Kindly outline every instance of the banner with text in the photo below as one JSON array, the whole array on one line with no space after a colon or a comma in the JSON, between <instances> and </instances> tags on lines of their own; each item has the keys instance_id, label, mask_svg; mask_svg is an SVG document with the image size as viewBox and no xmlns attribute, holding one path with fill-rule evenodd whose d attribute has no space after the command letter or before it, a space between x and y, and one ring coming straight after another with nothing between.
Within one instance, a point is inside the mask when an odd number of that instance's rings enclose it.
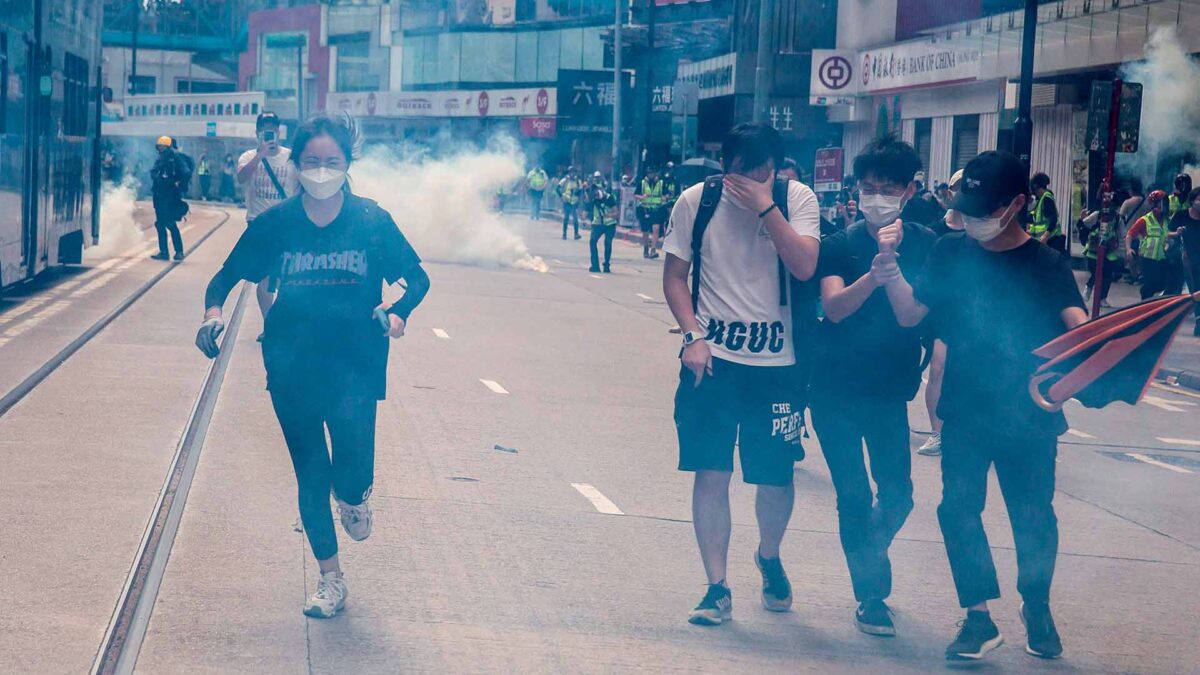
<instances>
[{"instance_id":1,"label":"banner with text","mask_svg":"<svg viewBox=\"0 0 1200 675\"><path fill-rule=\"evenodd\" d=\"M975 81L980 75L981 50L977 46L944 42L919 41L896 44L886 47L858 52L843 50L814 50L811 70L810 101L811 105L851 105L857 96L897 92L925 87Z\"/></svg>"}]
</instances>

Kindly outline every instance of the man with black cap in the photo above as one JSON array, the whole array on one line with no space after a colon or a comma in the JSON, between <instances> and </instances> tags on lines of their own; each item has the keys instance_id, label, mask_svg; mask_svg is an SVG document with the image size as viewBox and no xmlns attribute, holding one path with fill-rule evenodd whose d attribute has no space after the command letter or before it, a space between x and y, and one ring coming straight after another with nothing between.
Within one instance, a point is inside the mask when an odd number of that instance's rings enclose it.
<instances>
[{"instance_id":1,"label":"man with black cap","mask_svg":"<svg viewBox=\"0 0 1200 675\"><path fill-rule=\"evenodd\" d=\"M956 638L945 651L948 660L976 660L1004 642L988 611L988 603L1001 595L982 517L990 468L994 463L1012 527L1018 564L1018 590L1022 596L1021 618L1027 629L1027 653L1044 658L1058 658L1063 650L1048 604L1058 544L1058 528L1053 506L1057 437L1069 428L1061 412L1048 412L1035 405L1027 390L1039 362L1031 351L1088 319L1073 274L1059 254L1024 231L1017 216L1027 205L1025 166L1012 154L991 151L980 155L967 164L954 209L966 232L945 235L933 246L923 274L912 288L899 275L888 292L900 324L915 326L927 316L936 335L947 344L946 369L938 413L943 420L942 443L943 496L938 515L960 604L969 611Z\"/></svg>"}]
</instances>

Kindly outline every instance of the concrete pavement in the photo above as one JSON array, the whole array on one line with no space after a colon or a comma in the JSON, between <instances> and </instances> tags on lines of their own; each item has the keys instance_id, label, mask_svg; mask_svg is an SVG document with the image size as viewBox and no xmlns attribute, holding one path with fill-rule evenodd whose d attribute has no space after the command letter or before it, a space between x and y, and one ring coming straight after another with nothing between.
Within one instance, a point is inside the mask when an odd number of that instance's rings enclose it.
<instances>
[{"instance_id":1,"label":"concrete pavement","mask_svg":"<svg viewBox=\"0 0 1200 675\"><path fill-rule=\"evenodd\" d=\"M350 593L346 612L331 621L308 620L299 613L317 572L296 521L295 480L263 387L256 310L247 311L137 667L146 673L635 671L922 672L945 669L942 653L960 618L934 513L941 492L937 459L914 456L915 510L893 547L898 639L862 636L852 625L854 603L838 540L833 490L815 437L806 441L810 458L796 467L797 504L782 554L795 589L796 610L784 615L767 614L757 602L760 582L751 557L757 543L752 490L735 479L730 570L735 622L717 629L689 626L685 614L703 595L703 574L690 525L690 476L677 472L672 410L679 339L661 296L660 261L642 261L639 246L618 241L613 275L588 274L586 241L560 241L558 224L514 217L509 222L551 266L550 274L429 264L434 289L392 351L388 399L380 406L374 535L363 543L340 540ZM1067 410L1074 432L1061 444L1057 504L1063 537L1053 603L1068 654L1061 662L1044 663L1022 653L1011 536L994 482L986 518L1005 596L992 610L1009 642L981 670L1019 672L1186 672L1200 662L1200 607L1191 595L1200 584L1199 526L1200 430L1188 392L1155 389L1155 404ZM111 611L116 572L130 563L127 543L93 549L87 565L112 572L94 583L71 576L73 555L96 542L83 535L85 521L38 545L35 530L16 540L10 571L29 553L61 561L30 582L63 588L42 605L18 604L25 622L60 612L72 584L95 586L88 601ZM153 370L169 362L190 374L204 362L191 345L199 289L234 239L220 235L211 254L188 259L190 287L146 306L147 313L186 301L188 311L161 334L176 347L139 351L139 363ZM36 672L78 671L15 649L32 634L15 624L0 635L0 660ZM50 518L80 518L84 505L107 504L111 496L72 486L89 483L86 473L42 482L76 510ZM133 402L117 414L162 446L180 426ZM144 499L106 515L117 528L138 533L149 509ZM920 396L910 408L913 429L929 428ZM62 388L86 381L87 370L63 368ZM51 413L55 399L24 401L30 412ZM25 428L24 443L5 446L16 457L42 429ZM34 496L8 501L9 514ZM34 647L58 635L43 629Z\"/></svg>"}]
</instances>

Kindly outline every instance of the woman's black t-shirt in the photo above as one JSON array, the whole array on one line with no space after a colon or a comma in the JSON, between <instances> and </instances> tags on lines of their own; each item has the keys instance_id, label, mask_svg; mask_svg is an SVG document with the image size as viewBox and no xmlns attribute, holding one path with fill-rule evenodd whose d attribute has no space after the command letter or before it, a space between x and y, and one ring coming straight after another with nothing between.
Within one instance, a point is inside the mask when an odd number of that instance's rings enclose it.
<instances>
[{"instance_id":1,"label":"woman's black t-shirt","mask_svg":"<svg viewBox=\"0 0 1200 675\"><path fill-rule=\"evenodd\" d=\"M1062 412L1049 413L1034 405L1027 384L1042 361L1031 352L1067 331L1060 314L1069 307L1084 307L1073 273L1057 253L1032 238L1014 250L989 252L964 233L953 233L940 238L931 251L923 273L913 288L917 300L929 308L928 319L936 336L946 343L948 350L942 392L937 412L946 423L990 435L1009 435L1037 437L1058 436L1068 429Z\"/></svg>"},{"instance_id":2,"label":"woman's black t-shirt","mask_svg":"<svg viewBox=\"0 0 1200 675\"><path fill-rule=\"evenodd\" d=\"M429 286L418 256L387 212L370 200L347 194L341 211L331 223L319 228L309 219L298 195L260 214L248 228L206 290L205 307L221 305L238 280L258 282L270 276L278 281L278 296L265 321L263 351L268 389L275 393L384 399L386 391L386 369L389 340L371 314L381 304L383 283L407 279L410 287L403 298L389 309L406 320Z\"/></svg>"}]
</instances>

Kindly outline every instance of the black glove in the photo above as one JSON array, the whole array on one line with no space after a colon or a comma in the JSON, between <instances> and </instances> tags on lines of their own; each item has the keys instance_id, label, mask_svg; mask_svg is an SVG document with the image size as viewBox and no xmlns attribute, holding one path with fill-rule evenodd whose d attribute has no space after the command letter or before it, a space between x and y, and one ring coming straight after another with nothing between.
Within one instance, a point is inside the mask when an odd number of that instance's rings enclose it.
<instances>
[{"instance_id":1,"label":"black glove","mask_svg":"<svg viewBox=\"0 0 1200 675\"><path fill-rule=\"evenodd\" d=\"M196 345L201 352L210 359L215 358L220 352L217 340L223 331L225 327L222 319L218 317L213 317L204 321L201 325L197 333L196 340Z\"/></svg>"}]
</instances>

